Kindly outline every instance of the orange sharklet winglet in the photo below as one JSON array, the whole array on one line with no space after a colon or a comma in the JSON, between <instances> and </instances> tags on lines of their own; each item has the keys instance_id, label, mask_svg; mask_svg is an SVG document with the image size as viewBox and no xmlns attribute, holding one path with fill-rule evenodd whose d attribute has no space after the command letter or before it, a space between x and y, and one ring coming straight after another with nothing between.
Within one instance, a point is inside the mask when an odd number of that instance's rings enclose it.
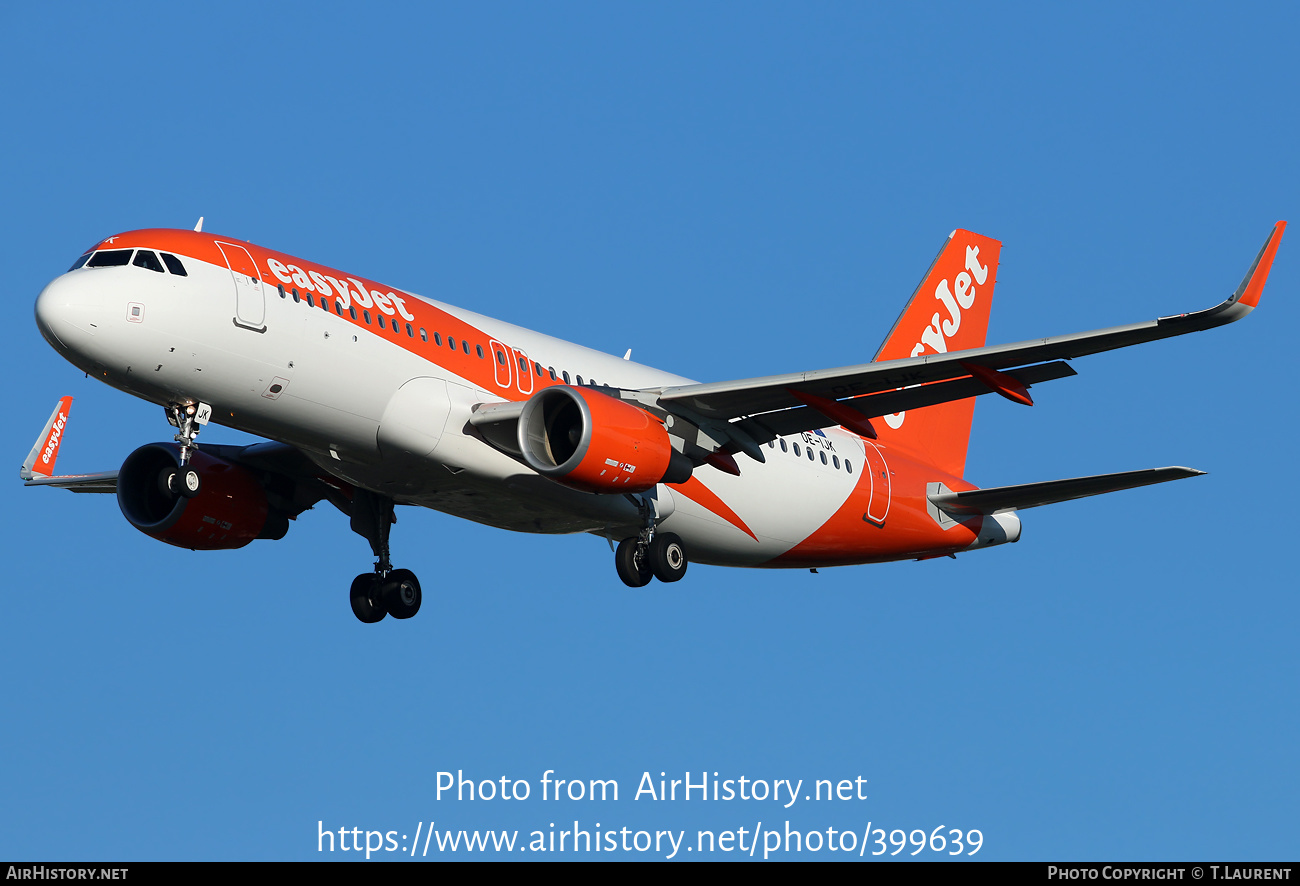
<instances>
[{"instance_id":1,"label":"orange sharklet winglet","mask_svg":"<svg viewBox=\"0 0 1300 886\"><path fill-rule=\"evenodd\" d=\"M42 434L39 438L23 468L24 479L29 479L34 476L48 478L54 475L55 465L66 428L73 396L63 396L50 417Z\"/></svg>"},{"instance_id":2,"label":"orange sharklet winglet","mask_svg":"<svg viewBox=\"0 0 1300 886\"><path fill-rule=\"evenodd\" d=\"M1242 291L1237 301L1252 308L1256 307L1260 298L1286 225L1286 221L1278 221L1274 227L1274 231L1260 253L1253 268L1246 281L1243 281Z\"/></svg>"}]
</instances>

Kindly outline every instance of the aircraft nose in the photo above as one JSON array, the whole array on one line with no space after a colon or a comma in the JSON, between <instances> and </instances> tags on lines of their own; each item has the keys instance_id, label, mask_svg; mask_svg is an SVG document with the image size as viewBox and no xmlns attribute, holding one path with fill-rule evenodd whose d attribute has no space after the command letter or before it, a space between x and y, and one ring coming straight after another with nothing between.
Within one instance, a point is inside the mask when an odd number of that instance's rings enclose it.
<instances>
[{"instance_id":1,"label":"aircraft nose","mask_svg":"<svg viewBox=\"0 0 1300 886\"><path fill-rule=\"evenodd\" d=\"M42 335L58 352L65 353L87 335L95 335L101 323L102 301L86 283L79 279L77 274L65 274L50 282L37 297L35 307L35 318Z\"/></svg>"}]
</instances>

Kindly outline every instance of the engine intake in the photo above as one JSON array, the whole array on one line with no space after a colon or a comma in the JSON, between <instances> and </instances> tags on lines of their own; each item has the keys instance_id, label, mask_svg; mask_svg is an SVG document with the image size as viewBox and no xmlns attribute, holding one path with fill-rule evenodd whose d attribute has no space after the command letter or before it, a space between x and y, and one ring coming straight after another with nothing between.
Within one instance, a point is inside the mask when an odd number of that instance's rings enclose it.
<instances>
[{"instance_id":1,"label":"engine intake","mask_svg":"<svg viewBox=\"0 0 1300 886\"><path fill-rule=\"evenodd\" d=\"M197 497L187 498L169 493L161 479L166 472L179 467L179 445L154 442L139 448L128 456L119 471L117 489L119 507L129 523L150 537L180 547L197 550L223 550L239 548L260 537L282 538L288 522L280 515L271 512L265 491L254 475L246 469L196 449L191 452L190 465L200 474L201 486Z\"/></svg>"},{"instance_id":2,"label":"engine intake","mask_svg":"<svg viewBox=\"0 0 1300 886\"><path fill-rule=\"evenodd\" d=\"M526 463L539 473L565 485L588 492L602 493L643 492L661 482L684 483L691 475L692 463L672 446L663 423L642 408L598 392L566 386L546 387L528 400L520 414L517 428L519 448Z\"/></svg>"}]
</instances>

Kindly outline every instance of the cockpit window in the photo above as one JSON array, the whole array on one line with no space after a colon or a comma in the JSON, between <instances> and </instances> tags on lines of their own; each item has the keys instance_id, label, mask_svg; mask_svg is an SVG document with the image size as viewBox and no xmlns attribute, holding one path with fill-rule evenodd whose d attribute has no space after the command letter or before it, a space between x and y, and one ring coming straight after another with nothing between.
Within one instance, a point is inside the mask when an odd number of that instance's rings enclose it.
<instances>
[{"instance_id":1,"label":"cockpit window","mask_svg":"<svg viewBox=\"0 0 1300 886\"><path fill-rule=\"evenodd\" d=\"M137 250L134 261L131 263L135 266L151 270L159 273L163 273L164 269L157 256L152 250Z\"/></svg>"},{"instance_id":2,"label":"cockpit window","mask_svg":"<svg viewBox=\"0 0 1300 886\"><path fill-rule=\"evenodd\" d=\"M176 256L163 252L161 256L168 269L172 274L180 276L187 276L187 272L183 264Z\"/></svg>"},{"instance_id":3,"label":"cockpit window","mask_svg":"<svg viewBox=\"0 0 1300 886\"><path fill-rule=\"evenodd\" d=\"M89 267L105 267L124 266L129 264L133 250L126 249L124 250L109 250L96 252L86 265Z\"/></svg>"},{"instance_id":4,"label":"cockpit window","mask_svg":"<svg viewBox=\"0 0 1300 886\"><path fill-rule=\"evenodd\" d=\"M82 267L86 263L93 253L93 250L87 252L78 258L78 259L68 271L75 270Z\"/></svg>"}]
</instances>

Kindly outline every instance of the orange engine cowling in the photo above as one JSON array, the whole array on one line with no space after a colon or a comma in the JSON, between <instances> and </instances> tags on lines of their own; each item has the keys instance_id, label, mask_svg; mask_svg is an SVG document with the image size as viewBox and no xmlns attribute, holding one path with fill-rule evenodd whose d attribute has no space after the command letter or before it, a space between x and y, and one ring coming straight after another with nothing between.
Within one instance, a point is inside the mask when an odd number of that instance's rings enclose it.
<instances>
[{"instance_id":1,"label":"orange engine cowling","mask_svg":"<svg viewBox=\"0 0 1300 886\"><path fill-rule=\"evenodd\" d=\"M593 493L634 493L648 490L661 482L686 482L692 470L691 462L673 448L664 425L657 418L637 406L589 389L580 389L565 385L545 388L529 398L518 419L518 443L526 463L537 472L567 486Z\"/></svg>"},{"instance_id":2,"label":"orange engine cowling","mask_svg":"<svg viewBox=\"0 0 1300 886\"><path fill-rule=\"evenodd\" d=\"M179 448L176 444L152 443L137 449L127 457L119 471L117 497L121 512L133 526L153 538L180 547L198 550L222 550L239 548L260 537L283 537L266 531L288 521L267 518L272 514L265 491L254 475L244 468L194 449L189 463L200 474L201 484L197 497L189 498L171 494L159 477L179 464Z\"/></svg>"}]
</instances>

